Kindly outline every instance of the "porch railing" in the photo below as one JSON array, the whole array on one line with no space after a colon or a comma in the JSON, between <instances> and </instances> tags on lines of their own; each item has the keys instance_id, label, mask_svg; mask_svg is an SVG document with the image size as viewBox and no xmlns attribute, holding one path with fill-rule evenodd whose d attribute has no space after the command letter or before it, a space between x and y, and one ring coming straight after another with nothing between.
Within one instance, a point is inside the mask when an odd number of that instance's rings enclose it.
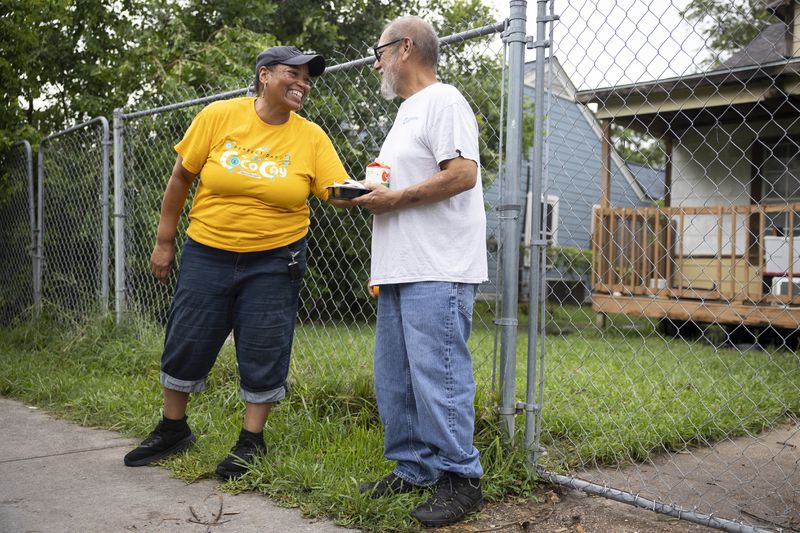
<instances>
[{"instance_id":1,"label":"porch railing","mask_svg":"<svg viewBox=\"0 0 800 533\"><path fill-rule=\"evenodd\" d=\"M593 229L592 292L620 295L646 295L663 298L690 298L773 304L800 304L800 203L662 208L600 208L595 211Z\"/></svg>"}]
</instances>

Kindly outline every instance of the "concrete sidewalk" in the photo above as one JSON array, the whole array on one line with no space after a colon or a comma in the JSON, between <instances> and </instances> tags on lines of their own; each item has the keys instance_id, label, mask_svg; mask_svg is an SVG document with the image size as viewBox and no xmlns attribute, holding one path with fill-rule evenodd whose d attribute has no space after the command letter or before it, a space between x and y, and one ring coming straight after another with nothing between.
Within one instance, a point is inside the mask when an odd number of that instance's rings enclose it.
<instances>
[{"instance_id":1,"label":"concrete sidewalk","mask_svg":"<svg viewBox=\"0 0 800 533\"><path fill-rule=\"evenodd\" d=\"M218 481L203 480L190 484L174 479L166 469L155 467L130 468L123 465L122 457L136 442L112 432L82 427L56 419L16 401L0 398L0 532L153 532L220 532L343 533L351 530L338 527L330 521L314 521L303 518L299 510L276 507L264 496L252 493L229 495L217 491ZM222 516L216 519L221 504Z\"/></svg>"}]
</instances>

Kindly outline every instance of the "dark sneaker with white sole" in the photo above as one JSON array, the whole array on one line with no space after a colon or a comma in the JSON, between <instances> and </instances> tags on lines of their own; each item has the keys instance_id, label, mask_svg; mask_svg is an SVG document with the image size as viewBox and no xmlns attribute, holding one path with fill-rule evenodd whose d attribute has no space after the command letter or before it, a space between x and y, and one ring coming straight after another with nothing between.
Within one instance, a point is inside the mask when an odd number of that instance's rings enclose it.
<instances>
[{"instance_id":1,"label":"dark sneaker with white sole","mask_svg":"<svg viewBox=\"0 0 800 533\"><path fill-rule=\"evenodd\" d=\"M404 493L409 493L424 489L425 487L415 485L408 482L393 473L391 473L378 481L363 483L359 488L360 493L369 493L370 499L378 499L382 497L387 496Z\"/></svg>"},{"instance_id":2,"label":"dark sneaker with white sole","mask_svg":"<svg viewBox=\"0 0 800 533\"><path fill-rule=\"evenodd\" d=\"M262 433L253 433L246 430L242 429L236 443L231 450L230 454L218 465L216 471L217 475L225 479L235 479L241 477L247 472L250 462L255 455L263 453L266 449Z\"/></svg>"},{"instance_id":3,"label":"dark sneaker with white sole","mask_svg":"<svg viewBox=\"0 0 800 533\"><path fill-rule=\"evenodd\" d=\"M189 448L195 442L195 437L187 423L187 417L179 420L162 419L156 427L142 442L137 448L125 455L123 463L127 466L143 466L179 452Z\"/></svg>"},{"instance_id":4,"label":"dark sneaker with white sole","mask_svg":"<svg viewBox=\"0 0 800 533\"><path fill-rule=\"evenodd\" d=\"M483 505L481 486L479 478L465 478L446 471L437 483L433 494L430 499L416 507L411 513L413 517L426 527L440 527L456 523L462 520L466 515L479 511Z\"/></svg>"}]
</instances>

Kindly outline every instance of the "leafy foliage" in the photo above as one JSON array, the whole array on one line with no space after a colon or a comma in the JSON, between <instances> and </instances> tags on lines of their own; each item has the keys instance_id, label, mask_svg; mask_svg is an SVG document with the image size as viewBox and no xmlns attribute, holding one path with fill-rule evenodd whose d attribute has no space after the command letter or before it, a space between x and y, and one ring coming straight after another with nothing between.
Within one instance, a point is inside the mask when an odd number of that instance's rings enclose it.
<instances>
[{"instance_id":1,"label":"leafy foliage","mask_svg":"<svg viewBox=\"0 0 800 533\"><path fill-rule=\"evenodd\" d=\"M343 0L280 2L273 0L244 0L240 2L219 2L212 0L32 0L28 2L0 0L0 88L4 97L0 112L0 155L15 141L25 137L34 144L40 137L96 116L110 117L113 109L160 95L184 92L205 95L212 91L243 87L252 80L254 56L265 48L277 44L291 44L329 56L358 57L369 54L368 44L375 41L386 22L403 13L417 13L446 24L457 19L462 25L488 15L480 0L451 0L434 5L417 0L400 4L386 0Z\"/></svg>"},{"instance_id":2,"label":"leafy foliage","mask_svg":"<svg viewBox=\"0 0 800 533\"><path fill-rule=\"evenodd\" d=\"M431 21L442 36L493 22L496 16L479 0L414 1L401 5L385 0L340 0L333 2L250 0L228 3L205 0L127 0L121 4L104 0L92 10L87 0L62 0L52 3L34 2L0 18L0 29L12 42L18 26L33 28L29 33L19 30L24 47L4 49L2 68L24 73L1 81L8 86L6 138L15 139L25 130L37 129L34 139L97 115L110 116L114 108L147 109L241 88L252 84L254 56L266 47L288 43L325 54L330 65L366 56L387 22L402 13L417 13ZM125 152L126 206L134 206L126 216L126 282L130 307L165 317L170 291L153 283L147 264L167 176L175 157L173 147L201 107L193 106L125 122ZM363 211L342 212L312 200L311 255L300 319L338 319L372 315L372 301L364 290L368 274L371 217ZM370 66L325 74L301 113L321 126L331 137L350 175L360 179L365 165L376 157L398 106L379 97L379 78ZM443 46L439 78L460 88L475 109L480 129L480 146L485 184L497 176L502 66L497 53L485 38ZM26 57L26 47L41 51ZM28 110L14 104L18 100L29 106Z\"/></svg>"},{"instance_id":3,"label":"leafy foliage","mask_svg":"<svg viewBox=\"0 0 800 533\"><path fill-rule=\"evenodd\" d=\"M699 24L703 28L701 32L713 56L706 62L710 66L716 66L733 52L740 49L749 43L770 24L777 22L775 16L766 8L764 0L691 0L681 12L681 16L688 21Z\"/></svg>"},{"instance_id":4,"label":"leafy foliage","mask_svg":"<svg viewBox=\"0 0 800 533\"><path fill-rule=\"evenodd\" d=\"M124 102L132 84L136 85L137 72L127 61L127 51L130 47L135 30L132 20L139 12L135 0L68 0L19 2L12 0L0 0L0 40L3 44L0 54L0 83L5 102L0 111L2 127L0 142L9 142L12 136L27 135L36 131L43 133L57 130L66 124L82 121L88 117L98 115Z\"/></svg>"},{"instance_id":5,"label":"leafy foliage","mask_svg":"<svg viewBox=\"0 0 800 533\"><path fill-rule=\"evenodd\" d=\"M664 168L666 161L666 151L663 142L648 135L631 129L612 124L611 134L613 146L624 160L649 166L655 168Z\"/></svg>"},{"instance_id":6,"label":"leafy foliage","mask_svg":"<svg viewBox=\"0 0 800 533\"><path fill-rule=\"evenodd\" d=\"M570 273L579 277L589 275L591 271L591 250L583 249L577 247L567 246L551 246L546 247L548 268L557 268L565 273Z\"/></svg>"}]
</instances>

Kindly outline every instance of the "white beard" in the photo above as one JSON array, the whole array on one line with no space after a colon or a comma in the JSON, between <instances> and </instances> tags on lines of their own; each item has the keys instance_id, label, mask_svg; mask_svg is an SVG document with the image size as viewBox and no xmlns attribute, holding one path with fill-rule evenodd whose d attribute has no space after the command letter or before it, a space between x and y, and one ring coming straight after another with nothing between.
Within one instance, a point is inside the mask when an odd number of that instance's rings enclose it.
<instances>
[{"instance_id":1,"label":"white beard","mask_svg":"<svg viewBox=\"0 0 800 533\"><path fill-rule=\"evenodd\" d=\"M396 88L396 77L394 71L392 70L394 65L394 59L391 63L385 66L382 70L382 77L380 91L383 97L388 100L392 100L397 97Z\"/></svg>"}]
</instances>

